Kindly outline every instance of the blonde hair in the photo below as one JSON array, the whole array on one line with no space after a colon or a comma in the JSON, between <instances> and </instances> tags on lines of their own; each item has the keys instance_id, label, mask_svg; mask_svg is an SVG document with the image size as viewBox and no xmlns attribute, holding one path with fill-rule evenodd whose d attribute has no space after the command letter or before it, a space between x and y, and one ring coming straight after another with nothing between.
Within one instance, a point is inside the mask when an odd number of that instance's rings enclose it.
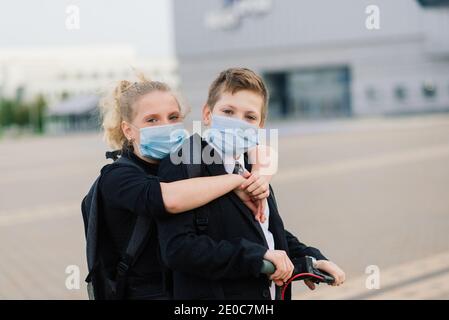
<instances>
[{"instance_id":1,"label":"blonde hair","mask_svg":"<svg viewBox=\"0 0 449 320\"><path fill-rule=\"evenodd\" d=\"M131 82L127 80L121 80L100 102L100 109L102 121L102 127L104 131L104 138L108 145L115 149L122 149L128 147L132 147L125 136L121 127L122 121L131 122L134 118L135 114L134 105L142 96L155 91L169 92L173 94L178 103L181 113L182 109L177 96L166 83L148 80L143 74L138 74L138 82Z\"/></svg>"}]
</instances>

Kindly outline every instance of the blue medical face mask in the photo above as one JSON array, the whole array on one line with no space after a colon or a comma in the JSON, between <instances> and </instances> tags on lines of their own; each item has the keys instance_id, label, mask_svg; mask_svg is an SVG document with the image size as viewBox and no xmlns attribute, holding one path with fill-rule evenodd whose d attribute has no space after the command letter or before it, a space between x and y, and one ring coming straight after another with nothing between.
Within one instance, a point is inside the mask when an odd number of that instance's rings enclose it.
<instances>
[{"instance_id":1,"label":"blue medical face mask","mask_svg":"<svg viewBox=\"0 0 449 320\"><path fill-rule=\"evenodd\" d=\"M219 116L213 115L211 127L206 136L206 141L221 152L221 156L230 156L237 157L241 155L258 144L258 127L250 124L245 121L225 116Z\"/></svg>"},{"instance_id":2,"label":"blue medical face mask","mask_svg":"<svg viewBox=\"0 0 449 320\"><path fill-rule=\"evenodd\" d=\"M183 143L186 138L188 138L188 135L182 123L177 123L175 124L147 127L139 129L140 133L140 151L141 155L151 159L160 160L166 157L172 152L176 151Z\"/></svg>"}]
</instances>

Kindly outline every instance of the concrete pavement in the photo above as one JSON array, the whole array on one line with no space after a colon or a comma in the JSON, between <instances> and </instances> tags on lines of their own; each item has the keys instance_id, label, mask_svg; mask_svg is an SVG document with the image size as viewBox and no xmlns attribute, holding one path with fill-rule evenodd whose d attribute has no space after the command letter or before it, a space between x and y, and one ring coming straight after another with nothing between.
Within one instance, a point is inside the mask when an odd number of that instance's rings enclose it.
<instances>
[{"instance_id":1,"label":"concrete pavement","mask_svg":"<svg viewBox=\"0 0 449 320\"><path fill-rule=\"evenodd\" d=\"M295 284L294 295L299 299L335 298L344 299L448 298L449 234L449 115L433 115L403 118L351 120L330 123L286 125L281 129L280 152L280 171L272 182L285 225L303 241L320 248L326 255L344 268L348 277L347 283L339 288L327 288L322 286L314 292L307 292L302 286ZM83 230L79 203L105 162L103 155L105 148L99 134L81 134L62 137L42 137L0 141L0 169L2 176L0 182L0 299L86 299L83 279L86 275ZM372 265L379 266L381 286L379 290L366 290L366 267ZM66 288L66 267L72 265L79 266L81 288L70 290Z\"/></svg>"}]
</instances>

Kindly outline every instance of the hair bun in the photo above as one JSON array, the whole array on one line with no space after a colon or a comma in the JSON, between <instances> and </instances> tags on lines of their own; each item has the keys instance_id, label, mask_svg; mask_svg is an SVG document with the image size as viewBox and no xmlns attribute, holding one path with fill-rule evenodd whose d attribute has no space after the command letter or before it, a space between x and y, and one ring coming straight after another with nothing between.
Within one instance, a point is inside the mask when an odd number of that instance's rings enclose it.
<instances>
[{"instance_id":1,"label":"hair bun","mask_svg":"<svg viewBox=\"0 0 449 320\"><path fill-rule=\"evenodd\" d=\"M119 82L119 86L118 86L120 93L122 93L128 89L133 85L130 81L126 80L122 80Z\"/></svg>"}]
</instances>

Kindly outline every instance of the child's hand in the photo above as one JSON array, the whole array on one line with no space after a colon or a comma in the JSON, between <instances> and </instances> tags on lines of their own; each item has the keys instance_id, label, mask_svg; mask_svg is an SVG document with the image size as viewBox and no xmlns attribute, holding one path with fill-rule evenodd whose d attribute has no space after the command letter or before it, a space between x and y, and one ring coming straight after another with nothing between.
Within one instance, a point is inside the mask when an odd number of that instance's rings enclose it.
<instances>
[{"instance_id":1,"label":"child's hand","mask_svg":"<svg viewBox=\"0 0 449 320\"><path fill-rule=\"evenodd\" d=\"M255 217L258 222L263 223L266 221L265 211L266 205L266 201L264 200L258 200L256 201L257 207L257 213Z\"/></svg>"},{"instance_id":2,"label":"child's hand","mask_svg":"<svg viewBox=\"0 0 449 320\"><path fill-rule=\"evenodd\" d=\"M238 188L234 190L234 192L241 200L252 212L255 217L257 217L259 213L260 209L258 208L258 204L254 202L248 194L244 191L239 188Z\"/></svg>"},{"instance_id":3,"label":"child's hand","mask_svg":"<svg viewBox=\"0 0 449 320\"><path fill-rule=\"evenodd\" d=\"M252 212L255 217L255 219L261 223L264 223L266 220L265 211L266 205L266 201L257 199L252 197L250 193L243 189L244 185L251 185L258 181L258 175L252 174L245 170L242 175L246 180L240 187L234 190L236 194L242 201ZM268 193L269 196L269 190Z\"/></svg>"},{"instance_id":4,"label":"child's hand","mask_svg":"<svg viewBox=\"0 0 449 320\"><path fill-rule=\"evenodd\" d=\"M269 183L271 179L271 176L261 176L258 171L253 171L248 179L242 184L241 189L245 191L249 195L253 201L267 199L270 194L269 187Z\"/></svg>"},{"instance_id":5,"label":"child's hand","mask_svg":"<svg viewBox=\"0 0 449 320\"><path fill-rule=\"evenodd\" d=\"M294 266L290 259L285 251L281 250L267 250L263 258L273 263L276 271L270 276L270 280L273 280L277 286L283 286L285 282L286 282L290 279L292 275L294 270Z\"/></svg>"},{"instance_id":6,"label":"child's hand","mask_svg":"<svg viewBox=\"0 0 449 320\"><path fill-rule=\"evenodd\" d=\"M317 269L324 271L328 273L335 278L335 282L330 285L334 286L338 286L344 283L346 277L344 271L338 266L334 263L330 261L324 260L318 260L316 264Z\"/></svg>"},{"instance_id":7,"label":"child's hand","mask_svg":"<svg viewBox=\"0 0 449 320\"><path fill-rule=\"evenodd\" d=\"M240 187L234 190L236 194L242 201L252 212L254 215L256 220L262 223L265 222L266 218L264 214L265 210L266 202L262 200L253 200L249 194ZM245 171L242 176L248 180L252 179L253 182L255 178L256 177L251 175L248 171Z\"/></svg>"},{"instance_id":8,"label":"child's hand","mask_svg":"<svg viewBox=\"0 0 449 320\"><path fill-rule=\"evenodd\" d=\"M252 212L255 217L256 220L262 223L266 222L266 217L264 213L265 211L265 202L266 201L262 200L253 201L249 195L244 191L238 188L234 190L236 194L242 201Z\"/></svg>"}]
</instances>

